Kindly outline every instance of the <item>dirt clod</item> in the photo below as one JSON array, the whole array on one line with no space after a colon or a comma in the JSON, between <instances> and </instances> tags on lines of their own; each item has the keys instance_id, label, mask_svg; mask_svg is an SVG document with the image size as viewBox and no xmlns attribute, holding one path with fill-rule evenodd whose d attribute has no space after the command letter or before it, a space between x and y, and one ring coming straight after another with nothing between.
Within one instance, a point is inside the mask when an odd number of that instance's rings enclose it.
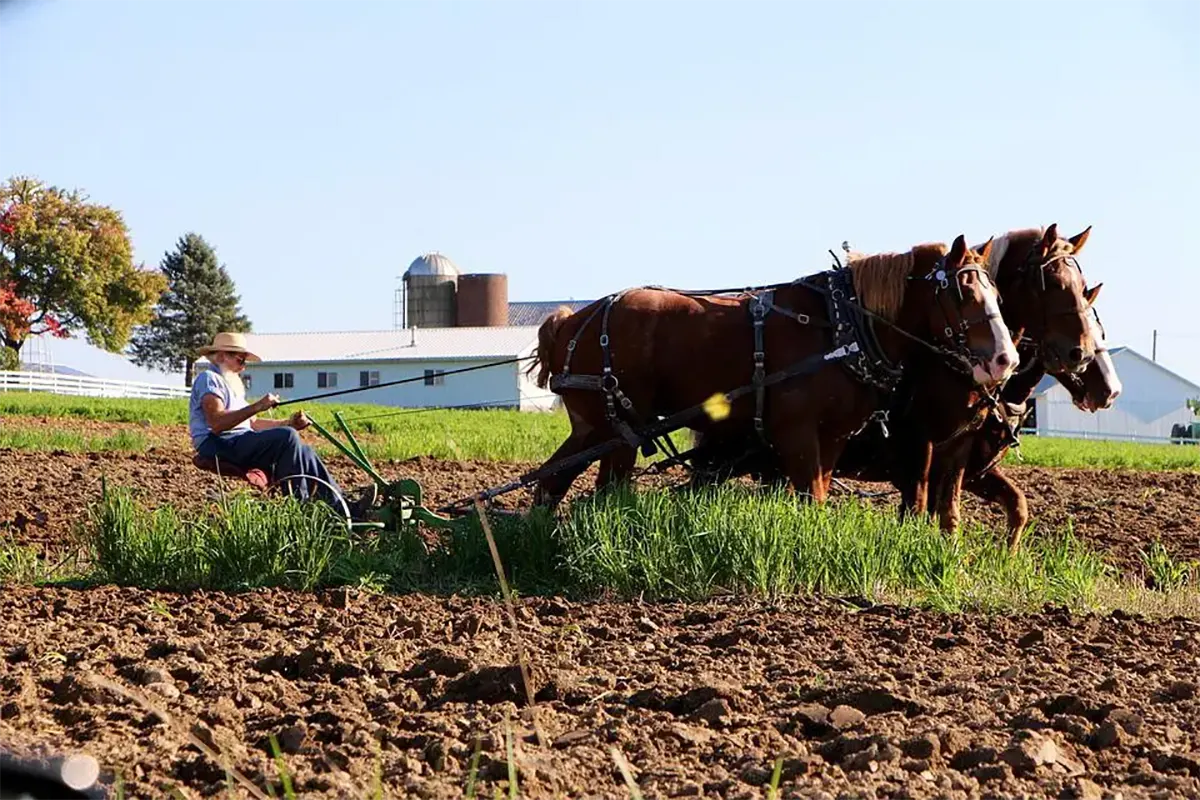
<instances>
[{"instance_id":1,"label":"dirt clod","mask_svg":"<svg viewBox=\"0 0 1200 800\"><path fill-rule=\"evenodd\" d=\"M1080 777L1069 783L1064 789L1060 796L1064 800L1104 800L1104 791L1098 784L1087 778Z\"/></svg>"},{"instance_id":2,"label":"dirt clod","mask_svg":"<svg viewBox=\"0 0 1200 800\"><path fill-rule=\"evenodd\" d=\"M859 726L865 721L866 716L861 710L845 705L839 705L832 710L829 715L829 721L833 728L840 730L848 730Z\"/></svg>"},{"instance_id":3,"label":"dirt clod","mask_svg":"<svg viewBox=\"0 0 1200 800\"><path fill-rule=\"evenodd\" d=\"M941 744L935 734L928 733L906 740L901 747L905 755L913 759L930 760L939 754Z\"/></svg>"}]
</instances>

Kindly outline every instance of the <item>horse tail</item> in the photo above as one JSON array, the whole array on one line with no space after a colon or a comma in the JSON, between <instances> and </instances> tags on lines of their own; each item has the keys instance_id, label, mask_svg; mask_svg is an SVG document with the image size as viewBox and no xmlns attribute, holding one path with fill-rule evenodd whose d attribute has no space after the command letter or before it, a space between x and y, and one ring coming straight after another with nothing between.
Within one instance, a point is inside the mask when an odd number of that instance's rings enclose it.
<instances>
[{"instance_id":1,"label":"horse tail","mask_svg":"<svg viewBox=\"0 0 1200 800\"><path fill-rule=\"evenodd\" d=\"M551 357L557 334L563 322L574 313L568 306L561 306L543 321L538 330L538 348L534 359L527 370L526 375L537 369L536 386L543 389L547 387L551 371Z\"/></svg>"}]
</instances>

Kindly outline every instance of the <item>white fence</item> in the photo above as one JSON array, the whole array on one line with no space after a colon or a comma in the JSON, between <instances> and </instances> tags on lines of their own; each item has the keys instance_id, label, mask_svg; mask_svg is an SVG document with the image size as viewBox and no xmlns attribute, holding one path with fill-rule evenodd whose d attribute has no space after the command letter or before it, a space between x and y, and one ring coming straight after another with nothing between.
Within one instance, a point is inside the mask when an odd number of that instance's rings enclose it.
<instances>
[{"instance_id":1,"label":"white fence","mask_svg":"<svg viewBox=\"0 0 1200 800\"><path fill-rule=\"evenodd\" d=\"M1066 438L1084 440L1149 443L1156 444L1200 444L1200 440L1155 436L1150 436L1131 433L1107 431L1040 429L1034 428L1021 428L1018 433L1023 436L1039 436L1047 438Z\"/></svg>"},{"instance_id":2,"label":"white fence","mask_svg":"<svg viewBox=\"0 0 1200 800\"><path fill-rule=\"evenodd\" d=\"M191 393L187 387L132 381L113 380L53 373L17 371L0 371L0 392L22 391L27 392L40 391L63 395L122 398L173 398L186 397Z\"/></svg>"}]
</instances>

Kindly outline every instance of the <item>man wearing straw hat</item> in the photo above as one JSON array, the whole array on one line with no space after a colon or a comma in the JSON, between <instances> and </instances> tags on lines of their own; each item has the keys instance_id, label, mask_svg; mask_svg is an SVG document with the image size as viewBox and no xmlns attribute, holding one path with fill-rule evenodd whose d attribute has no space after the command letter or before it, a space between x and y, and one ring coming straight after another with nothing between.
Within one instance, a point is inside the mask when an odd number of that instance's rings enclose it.
<instances>
[{"instance_id":1,"label":"man wearing straw hat","mask_svg":"<svg viewBox=\"0 0 1200 800\"><path fill-rule=\"evenodd\" d=\"M241 374L247 362L260 362L260 358L247 349L244 335L236 332L219 332L211 344L200 349L200 354L208 358L210 365L197 374L191 390L189 414L189 430L195 450L204 458L217 458L245 469L258 468L280 480L289 476L310 476L321 479L315 496L339 508L332 491L342 492L315 451L301 440L299 432L311 424L303 411L297 411L287 420L256 419L256 415L275 407L281 401L276 394L268 394L247 405ZM355 503L347 501L352 517L359 520L375 500L373 484L365 488ZM302 499L308 499L307 480L299 479L285 483Z\"/></svg>"}]
</instances>

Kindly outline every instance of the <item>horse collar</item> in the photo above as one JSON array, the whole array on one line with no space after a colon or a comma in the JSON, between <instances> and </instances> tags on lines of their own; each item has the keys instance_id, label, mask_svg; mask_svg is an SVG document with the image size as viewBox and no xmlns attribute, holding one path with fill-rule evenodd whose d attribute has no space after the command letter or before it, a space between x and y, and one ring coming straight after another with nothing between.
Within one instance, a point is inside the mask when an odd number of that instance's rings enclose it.
<instances>
[{"instance_id":1,"label":"horse collar","mask_svg":"<svg viewBox=\"0 0 1200 800\"><path fill-rule=\"evenodd\" d=\"M867 318L859 309L858 299L854 290L852 272L847 269L836 269L825 272L829 290L827 302L830 319L833 324L834 348L858 343L858 349L856 353L842 362L856 379L890 393L896 388L903 374L903 366L894 365L885 353L877 338L873 321Z\"/></svg>"}]
</instances>

